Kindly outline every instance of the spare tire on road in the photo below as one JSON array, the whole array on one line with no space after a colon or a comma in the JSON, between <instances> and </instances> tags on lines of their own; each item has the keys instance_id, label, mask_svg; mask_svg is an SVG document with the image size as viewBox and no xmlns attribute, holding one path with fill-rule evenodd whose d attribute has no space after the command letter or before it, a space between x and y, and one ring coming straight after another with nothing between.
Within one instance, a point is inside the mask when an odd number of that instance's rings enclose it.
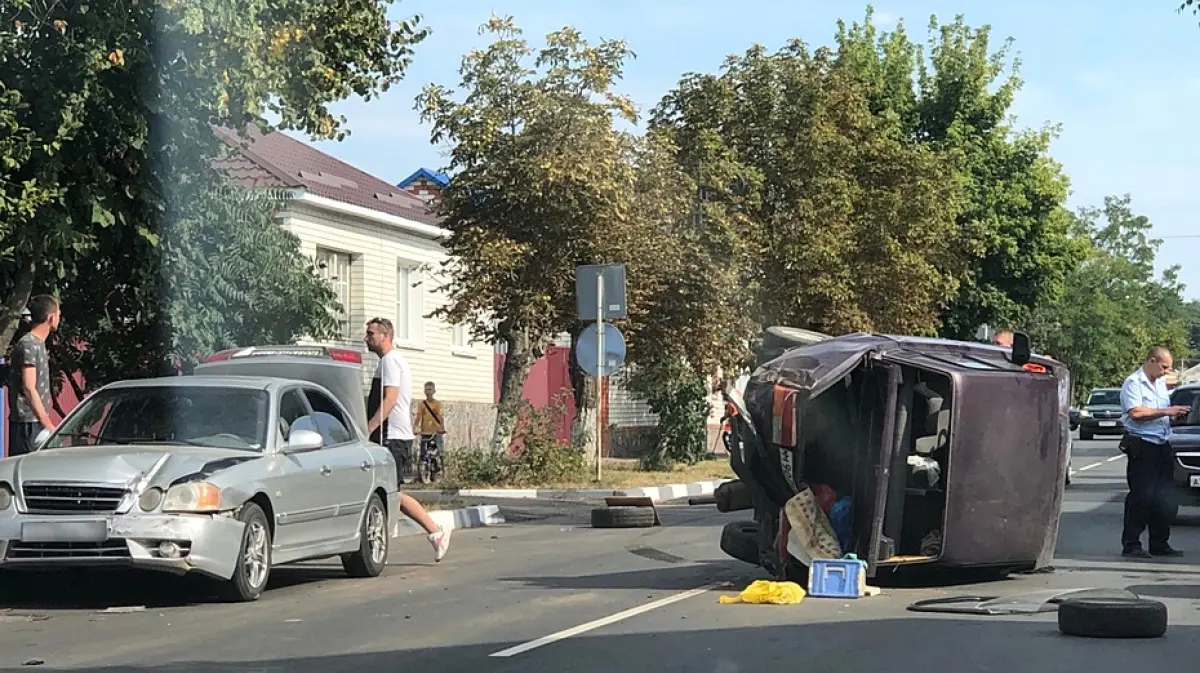
<instances>
[{"instance_id":1,"label":"spare tire on road","mask_svg":"<svg viewBox=\"0 0 1200 673\"><path fill-rule=\"evenodd\" d=\"M650 527L654 525L656 518L655 508L647 506L612 506L610 507L596 508L591 511L591 523L593 528L635 528Z\"/></svg>"},{"instance_id":2,"label":"spare tire on road","mask_svg":"<svg viewBox=\"0 0 1200 673\"><path fill-rule=\"evenodd\" d=\"M1058 607L1058 623L1060 632L1066 635L1096 638L1156 638L1165 635L1168 622L1166 605L1154 600L1122 598L1079 598L1063 600Z\"/></svg>"}]
</instances>

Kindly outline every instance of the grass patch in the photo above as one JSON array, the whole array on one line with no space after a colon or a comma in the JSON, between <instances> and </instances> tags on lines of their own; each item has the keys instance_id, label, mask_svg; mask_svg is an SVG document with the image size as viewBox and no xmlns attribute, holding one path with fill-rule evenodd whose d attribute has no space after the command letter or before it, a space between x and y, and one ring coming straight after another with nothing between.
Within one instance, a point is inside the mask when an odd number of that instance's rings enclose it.
<instances>
[{"instance_id":1,"label":"grass patch","mask_svg":"<svg viewBox=\"0 0 1200 673\"><path fill-rule=\"evenodd\" d=\"M602 478L600 482L595 481L594 468L588 468L581 473L538 482L528 479L522 479L516 483L502 478L492 478L488 471L475 469L466 474L457 474L453 471L448 471L446 483L438 485L443 488L506 487L571 489L620 489L735 478L727 458L722 457L704 460L694 465L680 465L670 470L654 471L642 471L636 459L606 459L602 467Z\"/></svg>"}]
</instances>

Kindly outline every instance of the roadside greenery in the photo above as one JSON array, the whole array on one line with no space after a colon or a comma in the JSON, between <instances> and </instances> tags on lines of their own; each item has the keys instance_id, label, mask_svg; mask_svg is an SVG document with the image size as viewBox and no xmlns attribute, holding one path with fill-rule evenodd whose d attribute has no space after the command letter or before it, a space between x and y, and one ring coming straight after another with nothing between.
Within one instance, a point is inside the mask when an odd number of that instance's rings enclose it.
<instances>
[{"instance_id":1,"label":"roadside greenery","mask_svg":"<svg viewBox=\"0 0 1200 673\"><path fill-rule=\"evenodd\" d=\"M1068 178L1048 152L1058 127L1018 128L1011 107L1022 84L1011 41L996 42L989 27L930 19L923 42L910 37L905 24L881 31L869 5L861 21L837 24L829 45L752 45L711 73L686 73L662 99L643 108L618 90L632 47L619 39L590 42L577 29L566 27L531 45L511 17L492 17L480 30L492 43L463 57L456 87L429 84L415 102L434 143L448 146L451 181L438 208L448 231L444 318L507 350L491 450L451 458L451 469L473 483L529 483L579 478L593 449L596 392L573 360L575 438L561 444L548 419L520 400L525 377L550 340L563 332L578 337L573 277L579 264L626 263L629 317L618 324L628 343L628 386L660 417L656 445L641 461L648 470L701 459L711 390L744 370L760 329L778 323L836 333L864 330L970 338L980 323L1029 328L1037 348L1070 364L1077 392L1118 382L1155 342L1200 357L1200 302L1184 303L1176 269L1155 274L1156 241L1128 195L1073 213L1066 208ZM332 335L335 297L276 218L282 195L245 191L226 182L213 163L229 152L212 129L266 126L265 118L315 138L341 139L348 130L328 106L353 94L370 99L404 77L415 47L428 35L417 19L389 20L390 0L245 0L115 0L98 4L13 0L0 11L0 354L6 350L30 294L49 291L61 295L67 318L53 354L55 365L95 386L117 378L187 369L199 354L228 346Z\"/></svg>"},{"instance_id":2,"label":"roadside greenery","mask_svg":"<svg viewBox=\"0 0 1200 673\"><path fill-rule=\"evenodd\" d=\"M270 222L267 201L228 190L212 165L224 150L212 126L240 129L274 115L280 127L324 139L344 136L344 121L330 114L329 105L354 94L370 98L402 78L415 46L427 35L415 20L397 22L386 16L390 0L345 3L334 0L194 0L119 0L65 3L46 0L9 0L0 10L0 307L0 352L4 352L16 330L19 313L33 292L54 292L63 298L69 330L58 343L57 363L82 370L90 387L118 378L156 372L202 350L236 339L293 338L305 332L321 335L330 294L315 286L295 243Z\"/></svg>"}]
</instances>

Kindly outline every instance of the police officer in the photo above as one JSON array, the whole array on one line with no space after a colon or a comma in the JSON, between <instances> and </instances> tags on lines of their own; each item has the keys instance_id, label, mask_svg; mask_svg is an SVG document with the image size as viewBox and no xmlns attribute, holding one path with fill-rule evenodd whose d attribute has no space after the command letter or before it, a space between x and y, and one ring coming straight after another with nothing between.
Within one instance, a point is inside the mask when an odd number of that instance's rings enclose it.
<instances>
[{"instance_id":1,"label":"police officer","mask_svg":"<svg viewBox=\"0 0 1200 673\"><path fill-rule=\"evenodd\" d=\"M1170 523L1178 507L1170 500L1174 457L1170 444L1172 419L1190 413L1190 406L1171 406L1165 377L1173 367L1173 357L1166 347L1156 346L1149 350L1145 363L1125 380L1121 392L1122 417L1125 433L1119 446L1127 456L1127 480L1129 492L1126 496L1122 537L1122 556L1132 558L1148 558L1152 556L1176 557L1183 554L1169 545ZM1147 527L1149 531L1148 551L1141 546L1141 534Z\"/></svg>"}]
</instances>

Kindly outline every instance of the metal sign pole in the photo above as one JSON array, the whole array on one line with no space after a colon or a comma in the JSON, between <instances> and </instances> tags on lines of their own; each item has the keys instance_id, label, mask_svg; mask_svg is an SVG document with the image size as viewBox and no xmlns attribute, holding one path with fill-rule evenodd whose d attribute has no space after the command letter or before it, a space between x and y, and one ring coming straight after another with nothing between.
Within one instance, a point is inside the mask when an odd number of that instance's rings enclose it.
<instances>
[{"instance_id":1,"label":"metal sign pole","mask_svg":"<svg viewBox=\"0 0 1200 673\"><path fill-rule=\"evenodd\" d=\"M604 291L603 273L598 273L597 278L597 340L598 346L597 350L596 405L596 479L599 483L602 478L602 455L603 433L602 399L605 359L605 346L604 301L603 297Z\"/></svg>"}]
</instances>

